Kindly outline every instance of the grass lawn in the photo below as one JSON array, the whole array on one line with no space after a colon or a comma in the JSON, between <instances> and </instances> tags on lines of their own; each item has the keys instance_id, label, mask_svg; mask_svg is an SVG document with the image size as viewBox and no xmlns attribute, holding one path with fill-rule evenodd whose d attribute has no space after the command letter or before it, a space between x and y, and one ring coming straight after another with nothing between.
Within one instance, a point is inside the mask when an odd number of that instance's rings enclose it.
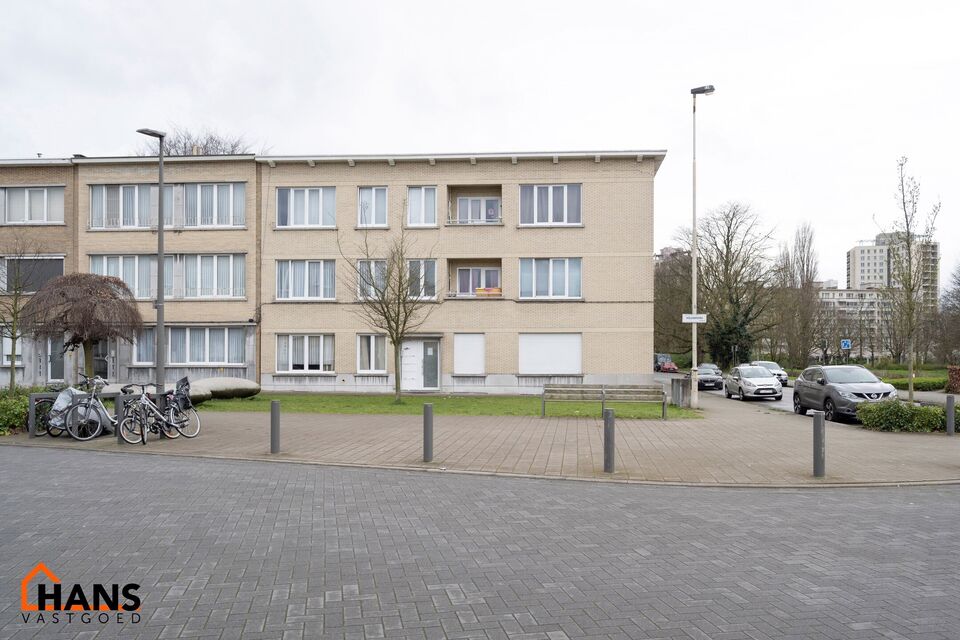
<instances>
[{"instance_id":1,"label":"grass lawn","mask_svg":"<svg viewBox=\"0 0 960 640\"><path fill-rule=\"evenodd\" d=\"M416 415L422 413L423 403L434 403L434 413L438 415L517 416L540 416L541 401L539 396L476 396L414 395L404 396L402 404L394 404L392 395L279 393L262 393L252 398L231 400L213 400L203 403L199 408L204 411L234 411L269 412L271 400L280 400L282 412L344 414L387 414ZM599 417L601 413L600 403L548 403L546 415L568 417ZM614 409L618 418L659 419L661 414L660 404L609 403L608 407ZM668 418L700 418L699 411L668 406Z\"/></svg>"}]
</instances>

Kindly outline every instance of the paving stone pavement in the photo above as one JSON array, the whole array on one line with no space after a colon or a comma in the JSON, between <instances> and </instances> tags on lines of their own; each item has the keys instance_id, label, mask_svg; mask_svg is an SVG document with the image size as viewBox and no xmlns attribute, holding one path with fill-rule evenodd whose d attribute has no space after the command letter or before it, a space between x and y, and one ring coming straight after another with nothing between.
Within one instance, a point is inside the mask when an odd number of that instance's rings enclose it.
<instances>
[{"instance_id":1,"label":"paving stone pavement","mask_svg":"<svg viewBox=\"0 0 960 640\"><path fill-rule=\"evenodd\" d=\"M960 637L957 578L960 574L960 486L839 489L721 489L593 483L143 455L13 446L0 447L4 484L0 497L0 638L64 637L195 638L513 638L559 640L566 638L792 639L867 638L946 640ZM38 561L46 562L65 582L139 582L143 599L141 624L26 626L19 621L18 580Z\"/></svg>"}]
</instances>

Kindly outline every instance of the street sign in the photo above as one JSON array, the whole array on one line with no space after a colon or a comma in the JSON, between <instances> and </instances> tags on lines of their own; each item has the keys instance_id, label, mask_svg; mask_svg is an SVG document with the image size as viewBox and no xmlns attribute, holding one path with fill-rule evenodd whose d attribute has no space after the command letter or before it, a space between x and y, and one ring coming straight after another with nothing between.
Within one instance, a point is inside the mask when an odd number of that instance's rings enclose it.
<instances>
[{"instance_id":1,"label":"street sign","mask_svg":"<svg viewBox=\"0 0 960 640\"><path fill-rule=\"evenodd\" d=\"M707 322L707 314L682 314L682 323L689 323L702 324Z\"/></svg>"},{"instance_id":2,"label":"street sign","mask_svg":"<svg viewBox=\"0 0 960 640\"><path fill-rule=\"evenodd\" d=\"M840 344L840 350L850 351L852 348L852 343L851 339L841 339Z\"/></svg>"}]
</instances>

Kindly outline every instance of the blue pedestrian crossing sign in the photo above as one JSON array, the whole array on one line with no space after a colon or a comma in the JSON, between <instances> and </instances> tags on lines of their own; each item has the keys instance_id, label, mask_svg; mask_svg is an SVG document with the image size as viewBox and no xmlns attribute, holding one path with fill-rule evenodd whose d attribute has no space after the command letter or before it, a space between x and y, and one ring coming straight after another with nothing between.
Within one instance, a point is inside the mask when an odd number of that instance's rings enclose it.
<instances>
[{"instance_id":1,"label":"blue pedestrian crossing sign","mask_svg":"<svg viewBox=\"0 0 960 640\"><path fill-rule=\"evenodd\" d=\"M848 351L852 349L852 343L851 339L841 339L840 344L840 349L843 350Z\"/></svg>"}]
</instances>

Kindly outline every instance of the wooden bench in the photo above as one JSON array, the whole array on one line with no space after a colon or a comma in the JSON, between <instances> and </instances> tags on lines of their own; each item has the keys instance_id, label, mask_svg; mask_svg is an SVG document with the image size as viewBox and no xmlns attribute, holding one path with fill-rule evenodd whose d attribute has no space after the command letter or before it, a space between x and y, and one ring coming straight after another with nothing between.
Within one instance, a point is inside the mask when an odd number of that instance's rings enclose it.
<instances>
[{"instance_id":1,"label":"wooden bench","mask_svg":"<svg viewBox=\"0 0 960 640\"><path fill-rule=\"evenodd\" d=\"M548 384L543 387L542 397L541 416L545 418L546 402L600 402L602 410L606 408L606 404L611 402L636 403L653 403L660 404L662 408L662 420L667 418L667 397L661 385L600 385L578 384Z\"/></svg>"}]
</instances>

